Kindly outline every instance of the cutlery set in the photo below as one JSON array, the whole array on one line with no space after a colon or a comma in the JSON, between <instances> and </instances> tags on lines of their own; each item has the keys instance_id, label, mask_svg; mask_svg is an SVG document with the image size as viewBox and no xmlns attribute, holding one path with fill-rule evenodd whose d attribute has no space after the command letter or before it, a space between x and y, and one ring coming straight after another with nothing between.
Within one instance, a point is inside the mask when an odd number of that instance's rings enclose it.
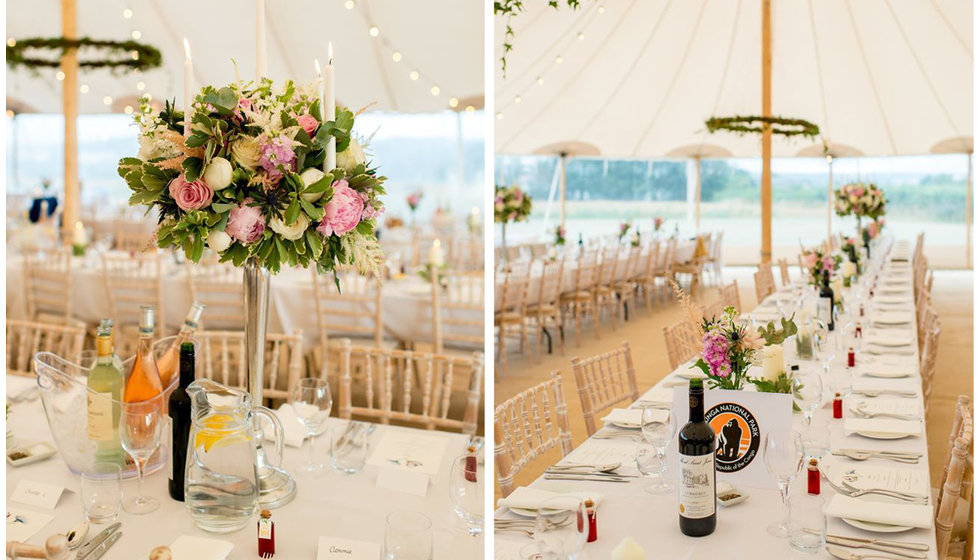
<instances>
[{"instance_id":1,"label":"cutlery set","mask_svg":"<svg viewBox=\"0 0 980 560\"><path fill-rule=\"evenodd\" d=\"M855 498L866 495L872 494L884 496L915 504L924 505L928 505L928 497L921 494L903 492L889 489L877 488L860 489L845 481L839 486L829 477L824 474L824 477L830 485L839 493L849 497Z\"/></svg>"},{"instance_id":2,"label":"cutlery set","mask_svg":"<svg viewBox=\"0 0 980 560\"><path fill-rule=\"evenodd\" d=\"M923 559L928 557L923 551L929 550L928 545L915 543L905 543L897 541L876 541L872 539L860 539L834 536L828 535L826 549L833 556L841 560L894 560L902 558L914 558ZM860 554L842 547L859 548L865 548L881 552L886 552L893 555L888 556L873 554Z\"/></svg>"},{"instance_id":3,"label":"cutlery set","mask_svg":"<svg viewBox=\"0 0 980 560\"><path fill-rule=\"evenodd\" d=\"M494 532L518 532L533 537L538 521L534 519L522 519L494 518ZM571 512L567 512L564 516L544 520L544 522L549 529L565 526L571 523L573 519Z\"/></svg>"},{"instance_id":4,"label":"cutlery set","mask_svg":"<svg viewBox=\"0 0 980 560\"><path fill-rule=\"evenodd\" d=\"M877 417L890 418L899 420L916 421L922 421L921 417L917 415L907 414L902 414L880 411L869 411L863 402L851 410L863 418L873 418Z\"/></svg>"},{"instance_id":5,"label":"cutlery set","mask_svg":"<svg viewBox=\"0 0 980 560\"><path fill-rule=\"evenodd\" d=\"M922 455L921 453L907 452L895 452L857 449L840 449L836 451L832 451L832 455L839 456L845 456L853 460L862 461L872 458L876 458L911 464L917 464Z\"/></svg>"}]
</instances>

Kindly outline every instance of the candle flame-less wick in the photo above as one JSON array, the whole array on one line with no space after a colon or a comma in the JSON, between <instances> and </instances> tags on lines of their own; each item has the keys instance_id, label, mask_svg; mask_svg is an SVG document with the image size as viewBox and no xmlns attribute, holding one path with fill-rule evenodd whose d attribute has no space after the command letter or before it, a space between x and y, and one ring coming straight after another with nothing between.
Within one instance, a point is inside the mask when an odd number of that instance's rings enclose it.
<instances>
[{"instance_id":1,"label":"candle flame-less wick","mask_svg":"<svg viewBox=\"0 0 980 560\"><path fill-rule=\"evenodd\" d=\"M186 60L189 61L191 60L191 52L188 40L185 36L183 39L183 42L186 56Z\"/></svg>"},{"instance_id":2,"label":"candle flame-less wick","mask_svg":"<svg viewBox=\"0 0 980 560\"><path fill-rule=\"evenodd\" d=\"M333 64L333 60L334 56L333 51L332 42L328 42L328 65L332 66Z\"/></svg>"},{"instance_id":3,"label":"candle flame-less wick","mask_svg":"<svg viewBox=\"0 0 980 560\"><path fill-rule=\"evenodd\" d=\"M316 72L318 78L322 76L322 73L320 65L317 58L314 59L314 64Z\"/></svg>"}]
</instances>

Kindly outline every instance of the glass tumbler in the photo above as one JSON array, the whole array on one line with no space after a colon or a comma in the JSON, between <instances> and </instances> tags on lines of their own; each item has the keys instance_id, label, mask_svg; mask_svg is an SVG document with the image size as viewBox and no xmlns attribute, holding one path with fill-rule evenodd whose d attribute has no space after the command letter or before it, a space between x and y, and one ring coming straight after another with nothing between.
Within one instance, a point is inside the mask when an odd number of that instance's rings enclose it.
<instances>
[{"instance_id":1,"label":"glass tumbler","mask_svg":"<svg viewBox=\"0 0 980 560\"><path fill-rule=\"evenodd\" d=\"M387 517L384 544L384 560L431 560L433 547L431 521L427 516L417 512L404 510L390 513Z\"/></svg>"},{"instance_id":2,"label":"glass tumbler","mask_svg":"<svg viewBox=\"0 0 980 560\"><path fill-rule=\"evenodd\" d=\"M118 517L122 502L121 479L121 469L119 464L106 462L98 462L87 468L81 473L81 497L85 513L90 523L101 524L112 522Z\"/></svg>"},{"instance_id":3,"label":"glass tumbler","mask_svg":"<svg viewBox=\"0 0 980 560\"><path fill-rule=\"evenodd\" d=\"M357 474L362 471L365 465L368 451L368 433L367 424L352 421L336 426L330 433L330 453L332 465L335 471L347 474Z\"/></svg>"},{"instance_id":4,"label":"glass tumbler","mask_svg":"<svg viewBox=\"0 0 980 560\"><path fill-rule=\"evenodd\" d=\"M802 552L816 553L822 550L826 544L827 526L826 516L824 512L824 500L820 495L803 494L790 498L789 538L791 547Z\"/></svg>"}]
</instances>

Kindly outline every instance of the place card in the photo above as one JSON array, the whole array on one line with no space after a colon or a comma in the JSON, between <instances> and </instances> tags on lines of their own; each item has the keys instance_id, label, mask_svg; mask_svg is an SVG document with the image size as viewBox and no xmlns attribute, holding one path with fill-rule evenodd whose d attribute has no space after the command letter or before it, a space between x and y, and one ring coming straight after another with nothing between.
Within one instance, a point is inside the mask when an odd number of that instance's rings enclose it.
<instances>
[{"instance_id":1,"label":"place card","mask_svg":"<svg viewBox=\"0 0 980 560\"><path fill-rule=\"evenodd\" d=\"M34 507L49 511L53 511L57 505L61 495L64 491L64 487L28 480L22 480L17 485L10 497L10 501L23 505Z\"/></svg>"},{"instance_id":2,"label":"place card","mask_svg":"<svg viewBox=\"0 0 980 560\"><path fill-rule=\"evenodd\" d=\"M224 540L187 535L181 535L170 545L172 560L225 560L234 547L232 543Z\"/></svg>"},{"instance_id":3,"label":"place card","mask_svg":"<svg viewBox=\"0 0 980 560\"><path fill-rule=\"evenodd\" d=\"M400 491L423 497L427 495L429 480L429 476L423 473L403 469L396 467L390 467L386 466L379 469L376 484L378 488L394 491Z\"/></svg>"},{"instance_id":4,"label":"place card","mask_svg":"<svg viewBox=\"0 0 980 560\"><path fill-rule=\"evenodd\" d=\"M377 560L381 554L381 548L379 544L370 542L345 539L334 537L320 537L318 543L316 560Z\"/></svg>"},{"instance_id":5,"label":"place card","mask_svg":"<svg viewBox=\"0 0 980 560\"><path fill-rule=\"evenodd\" d=\"M55 518L54 516L34 511L25 510L14 507L8 507L6 519L6 537L7 541L12 541L25 542L36 534Z\"/></svg>"},{"instance_id":6,"label":"place card","mask_svg":"<svg viewBox=\"0 0 980 560\"><path fill-rule=\"evenodd\" d=\"M447 437L439 435L433 435L393 429L385 430L366 464L377 466L395 466L408 470L434 476L438 474L441 468L448 441Z\"/></svg>"}]
</instances>

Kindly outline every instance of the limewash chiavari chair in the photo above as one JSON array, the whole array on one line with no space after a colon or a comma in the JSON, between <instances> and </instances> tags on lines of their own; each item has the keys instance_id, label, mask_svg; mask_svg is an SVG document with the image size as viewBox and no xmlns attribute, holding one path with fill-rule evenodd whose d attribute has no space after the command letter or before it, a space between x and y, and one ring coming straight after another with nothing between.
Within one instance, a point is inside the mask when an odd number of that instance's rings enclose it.
<instances>
[{"instance_id":1,"label":"limewash chiavari chair","mask_svg":"<svg viewBox=\"0 0 980 560\"><path fill-rule=\"evenodd\" d=\"M529 293L529 302L525 311L525 317L534 326L537 336L534 346L535 356L540 357L542 340L547 334L554 343L556 339L560 350L564 355L564 336L560 300L562 289L564 266L564 258L554 261L544 262L540 279L535 286L529 286L529 290L538 287L537 294ZM555 336L550 336L548 329L552 327L556 328Z\"/></svg>"},{"instance_id":2,"label":"limewash chiavari chair","mask_svg":"<svg viewBox=\"0 0 980 560\"><path fill-rule=\"evenodd\" d=\"M668 282L674 278L673 270L676 253L677 239L672 237L667 240L665 247L661 250L657 268L656 277L663 280L662 286L663 290L658 293L658 297L662 297L665 293L669 299L670 290Z\"/></svg>"},{"instance_id":3,"label":"limewash chiavari chair","mask_svg":"<svg viewBox=\"0 0 980 560\"><path fill-rule=\"evenodd\" d=\"M473 271L445 271L447 282L444 290L438 283L438 275L431 275L430 279L432 302L434 352L440 354L444 352L444 348L447 344L482 345L484 324L482 319L484 291L484 275L482 269Z\"/></svg>"},{"instance_id":4,"label":"limewash chiavari chair","mask_svg":"<svg viewBox=\"0 0 980 560\"><path fill-rule=\"evenodd\" d=\"M24 258L24 276L28 317L39 320L64 324L73 323L72 312L72 280L71 253L67 250L58 250L49 252L30 254Z\"/></svg>"},{"instance_id":5,"label":"limewash chiavari chair","mask_svg":"<svg viewBox=\"0 0 980 560\"><path fill-rule=\"evenodd\" d=\"M484 249L482 237L470 235L464 239L454 240L451 246L452 249L450 262L452 263L452 267L457 270L483 270L484 258Z\"/></svg>"},{"instance_id":6,"label":"limewash chiavari chair","mask_svg":"<svg viewBox=\"0 0 980 560\"><path fill-rule=\"evenodd\" d=\"M711 265L716 284L720 284L723 282L722 273L723 268L722 249L722 244L724 233L723 231L717 231L715 235L709 262Z\"/></svg>"},{"instance_id":7,"label":"limewash chiavari chair","mask_svg":"<svg viewBox=\"0 0 980 560\"><path fill-rule=\"evenodd\" d=\"M637 276L633 279L636 284L638 290L642 291L646 307L649 312L652 308L651 294L656 288L657 268L659 264L660 248L660 243L654 241L649 243L645 251L642 252L639 261Z\"/></svg>"},{"instance_id":8,"label":"limewash chiavari chair","mask_svg":"<svg viewBox=\"0 0 980 560\"><path fill-rule=\"evenodd\" d=\"M83 326L57 324L24 320L6 319L6 366L8 374L33 377L32 359L37 352L51 352L72 363L80 363L85 333Z\"/></svg>"},{"instance_id":9,"label":"limewash chiavari chair","mask_svg":"<svg viewBox=\"0 0 980 560\"><path fill-rule=\"evenodd\" d=\"M755 286L757 301L759 304L767 297L775 292L774 280L772 272L771 266L767 264L761 264L758 269L754 274Z\"/></svg>"},{"instance_id":10,"label":"limewash chiavari chair","mask_svg":"<svg viewBox=\"0 0 980 560\"><path fill-rule=\"evenodd\" d=\"M631 403L637 400L639 396L634 366L628 342L623 341L620 348L582 360L573 357L571 363L577 386L587 430L590 437L598 430L597 419L602 412L621 403Z\"/></svg>"},{"instance_id":11,"label":"limewash chiavari chair","mask_svg":"<svg viewBox=\"0 0 980 560\"><path fill-rule=\"evenodd\" d=\"M619 256L621 248L617 243L603 249L601 261L598 267L597 281L593 291L594 306L596 310L594 319L598 324L604 308L610 308L611 314L611 324L614 330L617 326L619 315L619 308L616 295L616 284L618 271L621 265Z\"/></svg>"},{"instance_id":12,"label":"limewash chiavari chair","mask_svg":"<svg viewBox=\"0 0 980 560\"><path fill-rule=\"evenodd\" d=\"M355 417L387 424L393 422L410 424L429 430L439 429L473 435L477 432L483 384L484 360L482 353L475 352L469 357L440 355L433 353L370 347L354 347L349 339L340 339L341 370L338 413L340 418L349 419ZM352 366L354 362L362 365L365 389L363 402L355 404L352 389ZM466 402L461 412L453 401L454 380L466 381Z\"/></svg>"},{"instance_id":13,"label":"limewash chiavari chair","mask_svg":"<svg viewBox=\"0 0 980 560\"><path fill-rule=\"evenodd\" d=\"M498 482L503 497L507 497L514 489L514 479L530 462L553 448L560 448L563 457L572 452L572 439L567 414L567 404L563 393L561 376L557 371L553 371L549 380L534 386L506 400L494 409L494 453Z\"/></svg>"},{"instance_id":14,"label":"limewash chiavari chair","mask_svg":"<svg viewBox=\"0 0 980 560\"><path fill-rule=\"evenodd\" d=\"M920 371L923 393L924 409L928 410L935 374L936 359L938 352L940 333L941 335L941 325L937 319L934 324L925 336L925 341L920 361Z\"/></svg>"},{"instance_id":15,"label":"limewash chiavari chair","mask_svg":"<svg viewBox=\"0 0 980 560\"><path fill-rule=\"evenodd\" d=\"M708 319L719 318L723 315L726 305L722 299L717 299L702 306L701 307L701 311L702 317Z\"/></svg>"},{"instance_id":16,"label":"limewash chiavari chair","mask_svg":"<svg viewBox=\"0 0 980 560\"><path fill-rule=\"evenodd\" d=\"M694 255L687 261L683 263L674 263L672 266L672 271L675 278L680 274L685 274L690 276L689 288L691 294L696 293L699 286L705 260L707 256L707 251L705 246L706 242L704 241L705 235L700 235L695 238L697 246ZM698 248L703 247L706 253L698 256Z\"/></svg>"},{"instance_id":17,"label":"limewash chiavari chair","mask_svg":"<svg viewBox=\"0 0 980 560\"><path fill-rule=\"evenodd\" d=\"M697 354L701 349L701 339L698 327L689 321L685 320L666 326L663 330L668 353L668 357L671 372L679 366Z\"/></svg>"},{"instance_id":18,"label":"limewash chiavari chair","mask_svg":"<svg viewBox=\"0 0 980 560\"><path fill-rule=\"evenodd\" d=\"M563 313L564 317L571 317L574 324L574 331L577 345L581 346L581 324L584 314L592 315L595 334L597 339L601 336L593 296L598 275L598 254L597 250L587 249L579 256L573 278L573 284L568 291L562 294L560 299L562 306L571 311Z\"/></svg>"},{"instance_id":19,"label":"limewash chiavari chair","mask_svg":"<svg viewBox=\"0 0 980 560\"><path fill-rule=\"evenodd\" d=\"M527 337L526 326L524 322L528 281L528 274L510 273L504 273L504 280L501 289L501 305L494 315L494 326L497 331L497 361L499 365L499 371L501 375L505 372L507 356L507 337L510 331L515 330L520 343L520 349L523 354L527 346Z\"/></svg>"},{"instance_id":20,"label":"limewash chiavari chair","mask_svg":"<svg viewBox=\"0 0 980 560\"><path fill-rule=\"evenodd\" d=\"M241 270L230 263L220 263L214 258L208 258L193 266L188 265L184 266L186 273L191 300L204 304L207 310L199 328L206 329L207 323L218 325L244 325L245 320L243 278Z\"/></svg>"},{"instance_id":21,"label":"limewash chiavari chair","mask_svg":"<svg viewBox=\"0 0 980 560\"><path fill-rule=\"evenodd\" d=\"M636 279L641 262L641 258L642 246L630 246L624 249L627 253L627 258L625 262L617 271L617 280L614 286L615 295L618 299L617 311L623 313L623 318L624 322L629 315L631 310L635 309L638 292L637 287Z\"/></svg>"},{"instance_id":22,"label":"limewash chiavari chair","mask_svg":"<svg viewBox=\"0 0 980 560\"><path fill-rule=\"evenodd\" d=\"M941 485L938 490L935 518L938 558L947 558L951 539L957 528L970 539L968 549L964 555L964 559L971 558L972 548L972 540L969 536L972 522L973 488L973 431L972 402L969 397L960 395L955 406L955 412ZM968 511L967 516L962 515Z\"/></svg>"},{"instance_id":23,"label":"limewash chiavari chair","mask_svg":"<svg viewBox=\"0 0 980 560\"><path fill-rule=\"evenodd\" d=\"M102 263L106 294L109 310L109 315L115 322L117 355L131 355L135 353L136 333L140 316L140 307L144 305L155 305L155 336L160 337L167 335L162 286L162 256L156 252L131 255L102 254Z\"/></svg>"},{"instance_id":24,"label":"limewash chiavari chair","mask_svg":"<svg viewBox=\"0 0 980 560\"><path fill-rule=\"evenodd\" d=\"M198 362L199 377L214 380L231 387L246 389L246 370L245 337L243 331L198 331L195 335L201 356ZM292 390L300 378L303 370L303 341L302 330L296 329L290 334L270 333L266 335L264 374L264 395L266 399L284 401L288 399Z\"/></svg>"},{"instance_id":25,"label":"limewash chiavari chair","mask_svg":"<svg viewBox=\"0 0 980 560\"><path fill-rule=\"evenodd\" d=\"M725 285L720 288L720 299L724 307L730 306L741 312L740 294L738 288L737 281L733 280L730 284Z\"/></svg>"},{"instance_id":26,"label":"limewash chiavari chair","mask_svg":"<svg viewBox=\"0 0 980 560\"><path fill-rule=\"evenodd\" d=\"M781 285L785 287L791 284L791 278L790 276L788 262L786 258L782 258L778 260L779 271L780 270Z\"/></svg>"},{"instance_id":27,"label":"limewash chiavari chair","mask_svg":"<svg viewBox=\"0 0 980 560\"><path fill-rule=\"evenodd\" d=\"M344 268L336 271L340 286L339 291L332 274L321 275L314 266L311 270L314 300L314 309L317 325L318 344L312 351L313 365L321 379L327 379L338 372L339 364L333 360L337 357L337 346L332 343L331 336L339 334L348 337L354 336L361 343L380 347L384 343L382 294L379 280L372 275L362 275L351 269Z\"/></svg>"}]
</instances>

